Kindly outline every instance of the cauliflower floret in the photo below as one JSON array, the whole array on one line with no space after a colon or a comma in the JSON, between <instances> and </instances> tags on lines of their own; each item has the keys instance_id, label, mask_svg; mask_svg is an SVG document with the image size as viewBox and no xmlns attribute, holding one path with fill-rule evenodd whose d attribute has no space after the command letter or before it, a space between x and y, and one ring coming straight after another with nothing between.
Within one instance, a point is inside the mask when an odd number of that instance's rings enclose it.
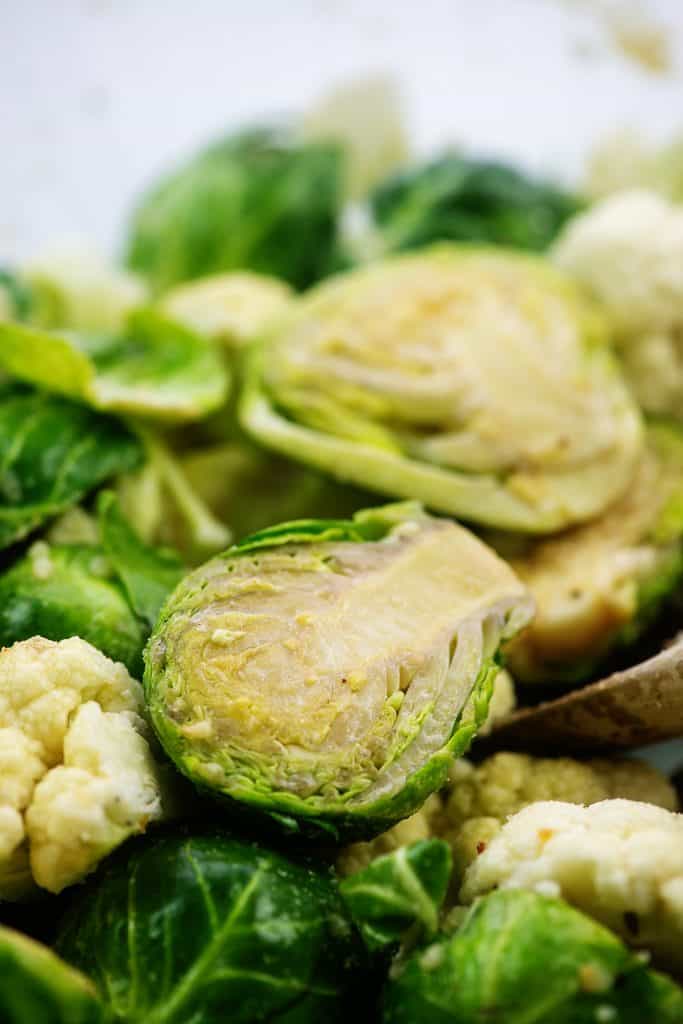
<instances>
[{"instance_id":1,"label":"cauliflower floret","mask_svg":"<svg viewBox=\"0 0 683 1024\"><path fill-rule=\"evenodd\" d=\"M605 801L586 807L564 802L545 801L532 804L512 816L466 871L459 899L466 904L496 888L524 888L560 897L610 928L631 945L650 950L659 964L675 971L683 968L683 816L642 802L619 799Z\"/></svg>"},{"instance_id":2,"label":"cauliflower floret","mask_svg":"<svg viewBox=\"0 0 683 1024\"><path fill-rule=\"evenodd\" d=\"M641 761L599 759L583 762L568 758L545 759L523 754L500 752L476 766L463 759L453 763L448 786L442 793L442 811L432 816L432 824L435 834L451 843L456 871L461 873L488 844L507 818L531 803L550 800L589 805L615 797L645 801L674 811L678 806L674 788L660 772Z\"/></svg>"},{"instance_id":3,"label":"cauliflower floret","mask_svg":"<svg viewBox=\"0 0 683 1024\"><path fill-rule=\"evenodd\" d=\"M142 712L142 689L121 664L113 662L85 641L75 637L57 643L36 637L0 651L0 898L17 898L34 883L55 893L85 876L108 852L133 833L143 831L148 822L162 817L164 804L160 774L149 749Z\"/></svg>"},{"instance_id":4,"label":"cauliflower floret","mask_svg":"<svg viewBox=\"0 0 683 1024\"><path fill-rule=\"evenodd\" d=\"M623 798L650 803L672 811L678 808L677 795L672 785L659 771L642 761L627 759L598 759L582 762L569 758L539 758L524 754L501 752L476 765L464 758L453 761L448 783L439 793L432 795L418 812L371 842L353 844L342 852L336 867L345 876L365 867L378 856L420 839L437 837L446 840L451 846L454 862L454 878L458 879L501 829L506 819L531 803L550 800L589 805L613 798Z\"/></svg>"},{"instance_id":5,"label":"cauliflower floret","mask_svg":"<svg viewBox=\"0 0 683 1024\"><path fill-rule=\"evenodd\" d=\"M639 399L647 411L681 416L683 397L683 208L647 190L630 190L616 195L596 205L570 222L554 246L553 256L556 263L582 281L605 306L614 322L627 373Z\"/></svg>"}]
</instances>

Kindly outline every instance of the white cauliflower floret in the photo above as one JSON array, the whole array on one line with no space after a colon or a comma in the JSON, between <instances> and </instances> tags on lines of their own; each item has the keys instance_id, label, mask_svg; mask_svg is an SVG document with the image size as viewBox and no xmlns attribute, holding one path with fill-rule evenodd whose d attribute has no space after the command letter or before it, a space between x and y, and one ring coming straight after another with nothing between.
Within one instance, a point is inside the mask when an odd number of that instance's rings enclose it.
<instances>
[{"instance_id":1,"label":"white cauliflower floret","mask_svg":"<svg viewBox=\"0 0 683 1024\"><path fill-rule=\"evenodd\" d=\"M140 714L143 705L141 688L121 664L115 663L80 638L71 638L57 643L36 637L0 651L0 898L17 898L33 883L55 893L89 874L104 855L132 834L143 831L149 821L162 817L162 783L146 738L146 729Z\"/></svg>"},{"instance_id":2,"label":"white cauliflower floret","mask_svg":"<svg viewBox=\"0 0 683 1024\"><path fill-rule=\"evenodd\" d=\"M587 807L552 801L534 803L515 814L492 839L467 870L460 893L461 901L466 904L496 888L524 888L560 897L607 926L632 945L649 950L660 965L676 970L683 968L683 816L642 802L619 799L603 801Z\"/></svg>"},{"instance_id":3,"label":"white cauliflower floret","mask_svg":"<svg viewBox=\"0 0 683 1024\"><path fill-rule=\"evenodd\" d=\"M556 263L579 279L606 307L616 327L616 336L628 375L639 399L647 411L682 416L683 400L683 208L647 190L630 190L611 197L571 220L554 246L553 257Z\"/></svg>"},{"instance_id":4,"label":"white cauliflower floret","mask_svg":"<svg viewBox=\"0 0 683 1024\"><path fill-rule=\"evenodd\" d=\"M583 762L570 758L539 758L524 754L500 752L476 766L464 759L455 762L451 768L449 786L442 793L443 804L441 813L432 816L432 824L436 834L451 843L456 871L462 872L488 844L507 818L528 805L540 801L559 801L589 805L616 797L647 802L672 810L677 809L677 797L672 785L659 771L642 761L621 759L615 760L599 759Z\"/></svg>"}]
</instances>

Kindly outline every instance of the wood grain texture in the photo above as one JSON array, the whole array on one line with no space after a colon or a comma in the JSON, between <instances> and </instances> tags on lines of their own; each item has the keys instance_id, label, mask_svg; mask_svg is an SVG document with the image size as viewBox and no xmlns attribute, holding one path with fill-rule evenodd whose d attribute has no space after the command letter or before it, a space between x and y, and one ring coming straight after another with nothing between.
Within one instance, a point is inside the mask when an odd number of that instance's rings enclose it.
<instances>
[{"instance_id":1,"label":"wood grain texture","mask_svg":"<svg viewBox=\"0 0 683 1024\"><path fill-rule=\"evenodd\" d=\"M496 727L476 750L517 749L562 753L623 750L683 736L683 634L679 634L673 643L653 658L549 702L515 712Z\"/></svg>"}]
</instances>

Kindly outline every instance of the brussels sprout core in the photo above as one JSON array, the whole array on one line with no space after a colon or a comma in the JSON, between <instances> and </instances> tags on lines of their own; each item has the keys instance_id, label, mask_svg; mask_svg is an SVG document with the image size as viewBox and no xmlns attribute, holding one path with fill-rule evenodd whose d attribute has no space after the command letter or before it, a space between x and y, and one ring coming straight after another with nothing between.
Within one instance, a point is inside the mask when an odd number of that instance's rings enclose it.
<instances>
[{"instance_id":1,"label":"brussels sprout core","mask_svg":"<svg viewBox=\"0 0 683 1024\"><path fill-rule=\"evenodd\" d=\"M484 716L495 673L493 659L501 639L515 632L529 619L532 605L511 570L477 539L455 524L426 516L413 504L359 512L351 522L305 521L262 531L192 573L171 596L147 652L146 691L154 725L167 751L192 779L236 800L294 820L305 819L334 831L373 834L411 812L443 779L453 753L460 753ZM475 720L458 728L460 716L473 690L479 705Z\"/></svg>"},{"instance_id":2,"label":"brussels sprout core","mask_svg":"<svg viewBox=\"0 0 683 1024\"><path fill-rule=\"evenodd\" d=\"M596 515L627 488L642 441L639 416L607 349L602 321L567 279L540 260L510 252L442 246L337 277L313 291L274 331L266 351L256 361L242 407L243 425L267 445L354 482L397 496L416 497L435 509L486 524L532 532L552 531Z\"/></svg>"}]
</instances>

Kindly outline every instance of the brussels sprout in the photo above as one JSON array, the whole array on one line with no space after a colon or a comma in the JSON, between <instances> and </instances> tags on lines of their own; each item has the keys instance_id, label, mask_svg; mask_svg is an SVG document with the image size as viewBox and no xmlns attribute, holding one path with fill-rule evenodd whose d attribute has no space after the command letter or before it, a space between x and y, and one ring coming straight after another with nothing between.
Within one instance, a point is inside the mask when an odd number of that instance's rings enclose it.
<instances>
[{"instance_id":1,"label":"brussels sprout","mask_svg":"<svg viewBox=\"0 0 683 1024\"><path fill-rule=\"evenodd\" d=\"M373 497L368 492L341 484L306 467L258 447L244 439L191 450L179 457L179 466L193 493L201 499L219 520L229 524L234 537L239 540L274 523L301 518L344 517L373 502ZM163 536L167 542L184 550L187 543L187 531L183 517L165 509Z\"/></svg>"},{"instance_id":2,"label":"brussels sprout","mask_svg":"<svg viewBox=\"0 0 683 1024\"><path fill-rule=\"evenodd\" d=\"M425 164L400 172L377 187L369 199L382 251L406 250L441 240L483 242L542 251L550 244L565 221L581 207L578 198L546 182L534 180L506 164L469 159L455 152L449 152Z\"/></svg>"},{"instance_id":3,"label":"brussels sprout","mask_svg":"<svg viewBox=\"0 0 683 1024\"><path fill-rule=\"evenodd\" d=\"M207 342L183 326L149 309L131 312L123 332L114 334L77 334L67 331L56 333L16 323L0 323L0 364L12 375L33 384L84 402L96 408L168 420L197 419L221 405L228 391L227 373L218 355Z\"/></svg>"},{"instance_id":4,"label":"brussels sprout","mask_svg":"<svg viewBox=\"0 0 683 1024\"><path fill-rule=\"evenodd\" d=\"M182 567L174 555L142 545L122 518L111 494L103 493L99 501L99 523L101 538L100 543L51 545L39 540L0 577L0 647L8 647L15 642L37 636L57 641L76 635L89 642L113 660L122 662L139 679L142 671L142 650L164 600L182 576Z\"/></svg>"},{"instance_id":5,"label":"brussels sprout","mask_svg":"<svg viewBox=\"0 0 683 1024\"><path fill-rule=\"evenodd\" d=\"M452 864L450 847L442 840L430 839L417 842L376 859L368 867L345 879L340 884L340 891L369 949L373 951L385 949L400 942L406 943L433 938L439 929L439 916L447 893Z\"/></svg>"},{"instance_id":6,"label":"brussels sprout","mask_svg":"<svg viewBox=\"0 0 683 1024\"><path fill-rule=\"evenodd\" d=\"M135 522L142 537L149 542L170 544L181 552L188 563L195 564L205 560L208 556L226 548L232 539L232 532L225 522L220 521L187 476L179 462L162 438L145 430L144 436L148 462L138 471L121 476L117 482L117 493L126 517Z\"/></svg>"},{"instance_id":7,"label":"brussels sprout","mask_svg":"<svg viewBox=\"0 0 683 1024\"><path fill-rule=\"evenodd\" d=\"M71 402L37 393L16 385L0 383L0 550L30 533L46 520L63 512L96 486L113 475L136 468L142 457L141 445L135 436L120 422Z\"/></svg>"},{"instance_id":8,"label":"brussels sprout","mask_svg":"<svg viewBox=\"0 0 683 1024\"><path fill-rule=\"evenodd\" d=\"M0 576L0 648L37 635L55 641L79 635L114 660L123 662L133 675L139 675L146 635L142 624L130 607L118 581L109 577L110 569L100 548L74 545L59 547L37 542L26 555Z\"/></svg>"},{"instance_id":9,"label":"brussels sprout","mask_svg":"<svg viewBox=\"0 0 683 1024\"><path fill-rule=\"evenodd\" d=\"M93 985L87 978L69 966L48 949L37 942L11 929L0 926L0 1020L5 1024L99 1024L105 1020L104 1006L98 999Z\"/></svg>"},{"instance_id":10,"label":"brussels sprout","mask_svg":"<svg viewBox=\"0 0 683 1024\"><path fill-rule=\"evenodd\" d=\"M23 286L29 290L31 301L28 319L34 324L48 328L65 328L81 331L118 331L123 327L126 317L134 308L142 306L147 298L147 289L142 279L124 269L110 264L96 251L87 246L71 245L46 249L21 268L20 277Z\"/></svg>"},{"instance_id":11,"label":"brussels sprout","mask_svg":"<svg viewBox=\"0 0 683 1024\"><path fill-rule=\"evenodd\" d=\"M285 133L266 129L243 131L209 147L159 183L141 201L132 222L128 256L129 265L147 277L157 292L179 282L222 271L248 269L282 278L297 288L308 286L328 272L334 263L337 241L336 217L342 200L344 170L342 152L336 145L324 143L299 144Z\"/></svg>"},{"instance_id":12,"label":"brussels sprout","mask_svg":"<svg viewBox=\"0 0 683 1024\"><path fill-rule=\"evenodd\" d=\"M452 522L428 517L413 503L358 512L351 521L311 520L280 525L251 536L189 575L168 600L146 651L145 691L152 722L167 753L194 782L293 829L335 836L376 834L408 814L444 781L451 758L463 751L485 715L497 669L493 660L501 640L514 634L530 617L531 605L511 570L477 539ZM474 717L464 724L459 719L473 691L478 695Z\"/></svg>"},{"instance_id":13,"label":"brussels sprout","mask_svg":"<svg viewBox=\"0 0 683 1024\"><path fill-rule=\"evenodd\" d=\"M265 445L351 482L399 497L416 498L437 510L483 524L530 532L550 532L594 516L623 493L632 477L642 445L640 417L604 342L603 322L566 278L539 259L503 251L442 246L341 276L315 289L274 332L265 350L255 351L241 407L242 425Z\"/></svg>"},{"instance_id":14,"label":"brussels sprout","mask_svg":"<svg viewBox=\"0 0 683 1024\"><path fill-rule=\"evenodd\" d=\"M274 278L245 271L213 275L173 288L162 297L159 306L166 315L204 336L221 343L230 351L238 349L258 335L269 321L282 315L290 304L293 294L287 283Z\"/></svg>"},{"instance_id":15,"label":"brussels sprout","mask_svg":"<svg viewBox=\"0 0 683 1024\"><path fill-rule=\"evenodd\" d=\"M229 1020L230 1024L343 1022L348 1018L350 989L357 983L364 960L363 948L328 872L294 862L251 844L223 837L165 837L131 843L121 855L109 862L68 913L57 947L59 953L93 979L118 1020L143 1024L216 1024Z\"/></svg>"},{"instance_id":16,"label":"brussels sprout","mask_svg":"<svg viewBox=\"0 0 683 1024\"><path fill-rule=\"evenodd\" d=\"M659 1024L678 1024L683 1018L683 991L669 979L647 968L643 959L629 951L614 934L561 901L533 892L510 890L492 893L473 906L458 931L414 953L402 969L386 986L383 1021L387 1024L480 1024L484 1021L505 1024L595 1024L600 1021L630 1024L655 1021Z\"/></svg>"},{"instance_id":17,"label":"brussels sprout","mask_svg":"<svg viewBox=\"0 0 683 1024\"><path fill-rule=\"evenodd\" d=\"M683 581L683 429L661 423L648 426L645 451L629 491L598 519L553 538L533 542L511 556L509 562L534 595L538 610L532 623L509 647L509 664L517 679L527 682L579 682L595 676L606 656L633 644L658 615ZM503 553L506 540L492 541Z\"/></svg>"}]
</instances>

